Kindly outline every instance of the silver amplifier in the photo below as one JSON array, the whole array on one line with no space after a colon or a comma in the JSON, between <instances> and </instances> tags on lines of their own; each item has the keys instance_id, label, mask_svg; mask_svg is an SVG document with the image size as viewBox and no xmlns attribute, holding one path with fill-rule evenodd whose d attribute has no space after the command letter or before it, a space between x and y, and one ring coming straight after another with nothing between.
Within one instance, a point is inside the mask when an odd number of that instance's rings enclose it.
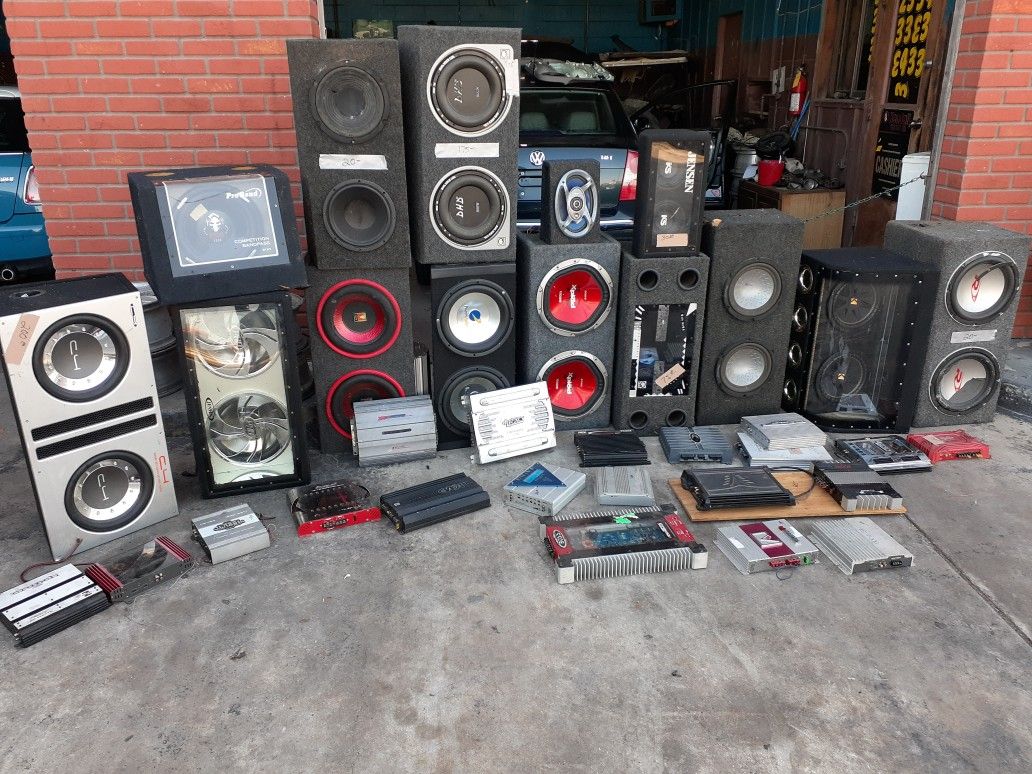
<instances>
[{"instance_id":1,"label":"silver amplifier","mask_svg":"<svg viewBox=\"0 0 1032 774\"><path fill-rule=\"evenodd\" d=\"M809 533L809 538L844 574L851 575L855 573L883 569L908 567L913 564L913 555L867 516L854 518L826 519L815 521Z\"/></svg>"},{"instance_id":2,"label":"silver amplifier","mask_svg":"<svg viewBox=\"0 0 1032 774\"><path fill-rule=\"evenodd\" d=\"M462 400L468 411L469 425L472 431L473 458L479 465L556 447L555 425L551 401L545 382L535 383L464 396Z\"/></svg>"},{"instance_id":3,"label":"silver amplifier","mask_svg":"<svg viewBox=\"0 0 1032 774\"><path fill-rule=\"evenodd\" d=\"M434 457L437 451L437 438L436 421L431 398L428 394L391 399L356 402L353 409L354 415L351 421L352 447L360 467L383 465Z\"/></svg>"},{"instance_id":4,"label":"silver amplifier","mask_svg":"<svg viewBox=\"0 0 1032 774\"><path fill-rule=\"evenodd\" d=\"M213 565L270 547L271 542L269 532L257 514L247 504L241 504L204 516L192 519L192 536L202 547Z\"/></svg>"}]
</instances>

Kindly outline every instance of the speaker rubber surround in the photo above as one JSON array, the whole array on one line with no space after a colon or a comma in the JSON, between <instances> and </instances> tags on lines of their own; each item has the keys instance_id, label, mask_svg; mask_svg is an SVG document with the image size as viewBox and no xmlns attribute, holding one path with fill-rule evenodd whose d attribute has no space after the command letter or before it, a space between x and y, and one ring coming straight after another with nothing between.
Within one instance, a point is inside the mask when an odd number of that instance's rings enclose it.
<instances>
[{"instance_id":1,"label":"speaker rubber surround","mask_svg":"<svg viewBox=\"0 0 1032 774\"><path fill-rule=\"evenodd\" d=\"M460 249L469 249L485 246L497 236L508 219L508 195L502 182L492 171L479 167L467 166L453 169L437 183L430 197L429 208L431 224L441 239ZM470 213L477 217L466 221Z\"/></svg>"},{"instance_id":2,"label":"speaker rubber surround","mask_svg":"<svg viewBox=\"0 0 1032 774\"><path fill-rule=\"evenodd\" d=\"M432 111L439 123L453 133L469 137L481 136L494 130L510 111L512 99L506 86L505 66L494 54L479 47L468 45L459 45L444 52L433 65L427 79L427 98Z\"/></svg>"},{"instance_id":3,"label":"speaker rubber surround","mask_svg":"<svg viewBox=\"0 0 1032 774\"><path fill-rule=\"evenodd\" d=\"M944 301L949 314L959 322L968 324L986 322L1002 314L1012 302L1017 292L1018 266L1009 255L996 251L985 251L971 256L958 266L947 283Z\"/></svg>"},{"instance_id":4,"label":"speaker rubber surround","mask_svg":"<svg viewBox=\"0 0 1032 774\"><path fill-rule=\"evenodd\" d=\"M96 533L109 533L125 527L141 515L151 500L153 492L153 475L148 464L136 454L122 451L112 451L96 455L83 462L70 477L65 489L65 505L68 518L81 529ZM112 500L110 506L105 508L106 500ZM98 495L105 500L96 501Z\"/></svg>"},{"instance_id":5,"label":"speaker rubber surround","mask_svg":"<svg viewBox=\"0 0 1032 774\"><path fill-rule=\"evenodd\" d=\"M740 268L725 286L724 298L725 306L732 315L743 320L757 319L769 313L777 304L781 296L782 284L780 273L770 264L763 262L754 262Z\"/></svg>"},{"instance_id":6,"label":"speaker rubber surround","mask_svg":"<svg viewBox=\"0 0 1032 774\"><path fill-rule=\"evenodd\" d=\"M590 414L600 406L608 391L608 376L606 367L599 358L589 352L574 350L556 354L544 364L537 375L537 380L546 383L556 420L579 418Z\"/></svg>"},{"instance_id":7,"label":"speaker rubber surround","mask_svg":"<svg viewBox=\"0 0 1032 774\"><path fill-rule=\"evenodd\" d=\"M124 334L112 321L95 315L82 314L66 317L49 326L39 338L33 350L32 363L34 374L42 389L59 400L71 402L86 402L102 397L117 387L128 369L131 352ZM77 370L85 370L79 360L80 356L93 361L92 368L81 376L74 375ZM54 355L59 345L67 340L68 354Z\"/></svg>"},{"instance_id":8,"label":"speaker rubber surround","mask_svg":"<svg viewBox=\"0 0 1032 774\"><path fill-rule=\"evenodd\" d=\"M316 323L318 333L323 342L338 354L349 358L364 359L378 356L392 347L400 335L403 322L402 312L397 301L387 288L373 281L364 279L352 279L340 282L328 289L323 295L317 308ZM363 324L359 326L345 322L344 312L348 309L353 309L352 319L357 315L372 316L372 320L366 319L358 320Z\"/></svg>"},{"instance_id":9,"label":"speaker rubber surround","mask_svg":"<svg viewBox=\"0 0 1032 774\"><path fill-rule=\"evenodd\" d=\"M357 144L368 142L381 132L389 117L390 107L382 81L374 72L352 64L342 64L331 68L322 73L310 91L310 106L320 128L331 137L344 143Z\"/></svg>"},{"instance_id":10,"label":"speaker rubber surround","mask_svg":"<svg viewBox=\"0 0 1032 774\"><path fill-rule=\"evenodd\" d=\"M339 182L325 198L323 206L323 219L327 231L336 242L347 249L358 252L375 250L387 242L395 231L397 220L395 205L386 190L371 181L356 179Z\"/></svg>"},{"instance_id":11,"label":"speaker rubber surround","mask_svg":"<svg viewBox=\"0 0 1032 774\"><path fill-rule=\"evenodd\" d=\"M554 333L565 336L575 336L597 328L606 320L612 308L613 282L607 270L596 262L579 259L569 259L558 264L548 271L538 285L536 303L538 314L544 325Z\"/></svg>"},{"instance_id":12,"label":"speaker rubber surround","mask_svg":"<svg viewBox=\"0 0 1032 774\"><path fill-rule=\"evenodd\" d=\"M724 391L734 396L746 395L762 387L771 374L773 359L770 352L760 344L753 342L744 342L736 345L725 351L717 361L715 378L718 384ZM759 374L744 384L740 378L736 381L727 376L730 369L733 373L744 374Z\"/></svg>"},{"instance_id":13,"label":"speaker rubber surround","mask_svg":"<svg viewBox=\"0 0 1032 774\"><path fill-rule=\"evenodd\" d=\"M959 414L976 409L992 398L1000 379L999 363L993 354L981 348L965 348L951 353L936 366L929 384L929 394L933 404L942 411ZM967 389L973 384L973 389Z\"/></svg>"},{"instance_id":14,"label":"speaker rubber surround","mask_svg":"<svg viewBox=\"0 0 1032 774\"><path fill-rule=\"evenodd\" d=\"M454 353L468 357L482 357L496 350L511 336L514 326L514 313L513 302L506 290L499 285L486 279L469 279L456 284L447 290L435 312L435 323L441 340Z\"/></svg>"},{"instance_id":15,"label":"speaker rubber surround","mask_svg":"<svg viewBox=\"0 0 1032 774\"><path fill-rule=\"evenodd\" d=\"M475 366L459 370L450 375L438 391L435 387L434 394L438 417L445 426L454 433L461 435L471 431L464 417L465 411L461 401L462 397L510 387L510 382L501 372L488 366Z\"/></svg>"},{"instance_id":16,"label":"speaker rubber surround","mask_svg":"<svg viewBox=\"0 0 1032 774\"><path fill-rule=\"evenodd\" d=\"M324 409L329 423L337 433L350 440L352 436L350 431L351 421L353 417L353 404L356 400L373 399L377 400L404 397L406 392L397 381L386 373L371 369L359 369L340 376L331 386L327 392Z\"/></svg>"}]
</instances>

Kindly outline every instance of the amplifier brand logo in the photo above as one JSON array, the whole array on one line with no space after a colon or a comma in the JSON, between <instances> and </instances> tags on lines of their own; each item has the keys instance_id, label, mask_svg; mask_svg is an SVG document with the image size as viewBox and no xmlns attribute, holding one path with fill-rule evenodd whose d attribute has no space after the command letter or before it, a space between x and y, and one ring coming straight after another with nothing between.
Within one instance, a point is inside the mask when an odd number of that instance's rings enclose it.
<instances>
[{"instance_id":1,"label":"amplifier brand logo","mask_svg":"<svg viewBox=\"0 0 1032 774\"><path fill-rule=\"evenodd\" d=\"M446 494L450 492L459 491L466 487L463 482L458 482L444 487L439 488L437 491L438 494Z\"/></svg>"},{"instance_id":2,"label":"amplifier brand logo","mask_svg":"<svg viewBox=\"0 0 1032 774\"><path fill-rule=\"evenodd\" d=\"M524 422L526 418L523 416L515 416L506 418L501 422L502 426L507 428L514 427Z\"/></svg>"},{"instance_id":3,"label":"amplifier brand logo","mask_svg":"<svg viewBox=\"0 0 1032 774\"><path fill-rule=\"evenodd\" d=\"M559 548L565 549L568 545L566 537L564 533L559 530L553 530L552 535L554 541Z\"/></svg>"},{"instance_id":4,"label":"amplifier brand logo","mask_svg":"<svg viewBox=\"0 0 1032 774\"><path fill-rule=\"evenodd\" d=\"M225 192L225 199L239 199L244 200L259 199L263 196L261 189L256 187L237 192Z\"/></svg>"},{"instance_id":5,"label":"amplifier brand logo","mask_svg":"<svg viewBox=\"0 0 1032 774\"><path fill-rule=\"evenodd\" d=\"M531 163L537 166L541 166L545 159L545 154L541 151L532 151L530 154L530 159Z\"/></svg>"},{"instance_id":6,"label":"amplifier brand logo","mask_svg":"<svg viewBox=\"0 0 1032 774\"><path fill-rule=\"evenodd\" d=\"M398 418L402 418L406 416L404 413L394 413L396 414L378 415L377 420L380 421L384 421L390 419Z\"/></svg>"},{"instance_id":7,"label":"amplifier brand logo","mask_svg":"<svg viewBox=\"0 0 1032 774\"><path fill-rule=\"evenodd\" d=\"M219 532L233 529L244 524L246 519L240 518L225 521L213 527L213 532Z\"/></svg>"},{"instance_id":8,"label":"amplifier brand logo","mask_svg":"<svg viewBox=\"0 0 1032 774\"><path fill-rule=\"evenodd\" d=\"M693 152L688 152L686 159L687 165L686 165L684 190L685 194L694 192L695 183L697 155Z\"/></svg>"}]
</instances>

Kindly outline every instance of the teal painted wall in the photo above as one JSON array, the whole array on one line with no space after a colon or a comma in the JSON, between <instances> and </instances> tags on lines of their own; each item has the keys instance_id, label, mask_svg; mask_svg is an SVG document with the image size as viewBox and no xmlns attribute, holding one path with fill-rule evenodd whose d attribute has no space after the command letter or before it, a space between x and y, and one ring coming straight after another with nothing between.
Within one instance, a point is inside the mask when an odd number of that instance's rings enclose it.
<instances>
[{"instance_id":1,"label":"teal painted wall","mask_svg":"<svg viewBox=\"0 0 1032 774\"><path fill-rule=\"evenodd\" d=\"M771 38L816 35L819 31L824 0L686 0L685 17L681 27L680 45L687 50L695 51L714 47L716 43L717 21L720 16L741 12L743 16L742 31L742 41L755 41Z\"/></svg>"}]
</instances>

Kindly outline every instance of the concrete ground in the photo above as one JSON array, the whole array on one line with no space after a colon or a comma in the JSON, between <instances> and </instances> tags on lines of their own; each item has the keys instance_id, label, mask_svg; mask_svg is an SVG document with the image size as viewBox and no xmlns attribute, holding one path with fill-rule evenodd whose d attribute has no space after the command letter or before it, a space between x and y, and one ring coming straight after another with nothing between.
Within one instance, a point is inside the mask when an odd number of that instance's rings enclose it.
<instances>
[{"instance_id":1,"label":"concrete ground","mask_svg":"<svg viewBox=\"0 0 1032 774\"><path fill-rule=\"evenodd\" d=\"M913 569L848 578L827 561L780 581L771 574L741 577L712 545L713 527L701 524L695 532L712 548L708 570L559 585L538 539L534 518L500 505L405 537L381 522L300 540L291 527L282 491L256 495L247 501L275 521L272 549L214 567L204 564L174 584L118 606L25 651L0 637L0 771L283 771L493 771L736 772L791 771L1020 772L1032 771L1032 524L1032 425L1002 416L972 431L992 445L992 461L943 464L930 473L896 478L912 513L879 522L917 556ZM0 400L0 589L14 586L21 568L48 556L6 399ZM531 462L525 458L477 469L457 450L435 460L359 473L374 493L457 471L467 471L493 492ZM188 519L223 505L197 496L189 445L181 436L171 442L182 514L157 528L188 547ZM341 461L315 455L316 481L351 472ZM677 473L648 439L656 485ZM571 436L564 434L548 461L574 465ZM83 554L85 560L103 558L111 547ZM571 508L590 508L586 493Z\"/></svg>"}]
</instances>

